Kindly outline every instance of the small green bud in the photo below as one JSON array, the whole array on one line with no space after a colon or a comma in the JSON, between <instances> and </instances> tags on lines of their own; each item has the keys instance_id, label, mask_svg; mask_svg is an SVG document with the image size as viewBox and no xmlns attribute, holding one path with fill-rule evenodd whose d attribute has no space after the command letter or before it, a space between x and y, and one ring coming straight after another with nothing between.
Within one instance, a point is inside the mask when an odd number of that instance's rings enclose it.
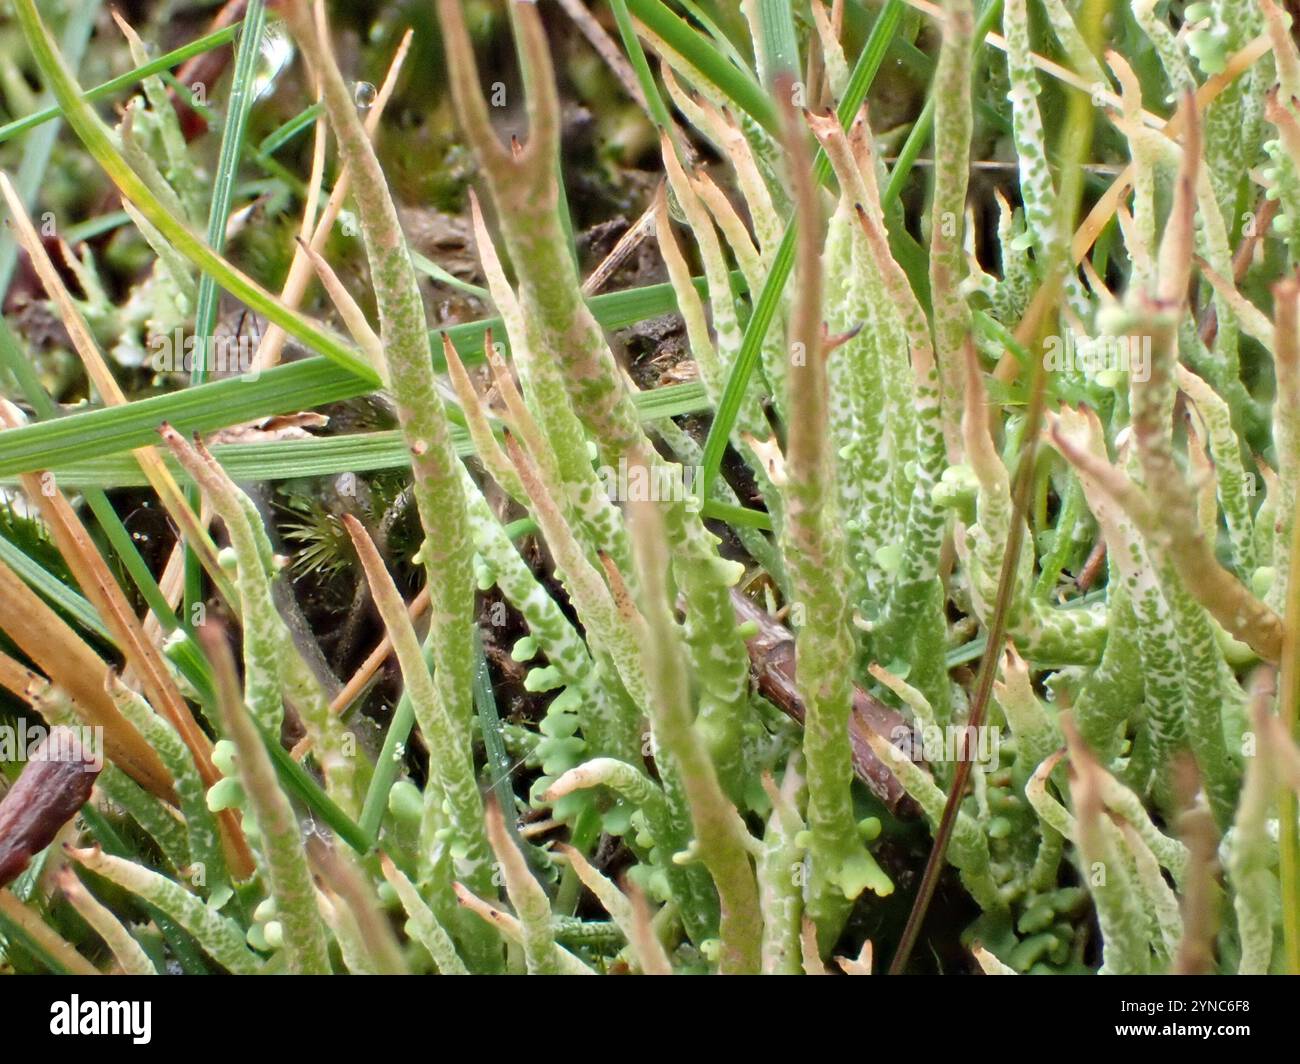
<instances>
[{"instance_id":1,"label":"small green bud","mask_svg":"<svg viewBox=\"0 0 1300 1064\"><path fill-rule=\"evenodd\" d=\"M423 813L423 798L418 788L409 780L404 779L396 782L389 791L388 808L396 820L405 825L412 827L420 825Z\"/></svg>"},{"instance_id":2,"label":"small green bud","mask_svg":"<svg viewBox=\"0 0 1300 1064\"><path fill-rule=\"evenodd\" d=\"M250 926L246 932L246 940L252 948L264 952L269 951L271 948L266 939L265 932L265 925L259 923L255 923Z\"/></svg>"},{"instance_id":3,"label":"small green bud","mask_svg":"<svg viewBox=\"0 0 1300 1064\"><path fill-rule=\"evenodd\" d=\"M1254 594L1262 599L1272 587L1276 574L1275 568L1270 566L1262 566L1255 569L1250 578L1251 587Z\"/></svg>"},{"instance_id":4,"label":"small green bud","mask_svg":"<svg viewBox=\"0 0 1300 1064\"><path fill-rule=\"evenodd\" d=\"M237 775L236 748L230 740L221 739L214 744L211 755L213 763L222 774L229 777Z\"/></svg>"},{"instance_id":5,"label":"small green bud","mask_svg":"<svg viewBox=\"0 0 1300 1064\"><path fill-rule=\"evenodd\" d=\"M563 678L554 666L530 669L525 678L525 690L536 693L552 690L564 684Z\"/></svg>"},{"instance_id":6,"label":"small green bud","mask_svg":"<svg viewBox=\"0 0 1300 1064\"><path fill-rule=\"evenodd\" d=\"M238 808L243 804L245 797L242 785L238 779L231 777L226 777L214 784L207 792L206 803L210 811L215 812Z\"/></svg>"}]
</instances>

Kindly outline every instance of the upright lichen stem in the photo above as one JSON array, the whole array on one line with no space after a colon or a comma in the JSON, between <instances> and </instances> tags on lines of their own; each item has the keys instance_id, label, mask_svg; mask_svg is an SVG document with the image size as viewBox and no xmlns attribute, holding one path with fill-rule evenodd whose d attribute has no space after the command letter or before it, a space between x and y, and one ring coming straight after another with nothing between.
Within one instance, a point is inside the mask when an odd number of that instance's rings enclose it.
<instances>
[{"instance_id":1,"label":"upright lichen stem","mask_svg":"<svg viewBox=\"0 0 1300 1064\"><path fill-rule=\"evenodd\" d=\"M642 591L641 611L645 617L646 637L642 653L651 699L656 739L678 768L696 832L689 858L702 861L715 881L721 905L719 971L725 974L757 974L761 968L762 916L751 852L756 845L737 811L720 788L718 776L691 718L690 694L676 626L672 618L667 586L668 554L662 519L656 503L636 503L633 529L635 550Z\"/></svg>"},{"instance_id":2,"label":"upright lichen stem","mask_svg":"<svg viewBox=\"0 0 1300 1064\"><path fill-rule=\"evenodd\" d=\"M852 701L851 673L854 650L849 618L848 587L838 576L845 568L845 549L833 503L826 364L828 349L822 318L821 243L826 228L816 196L806 129L797 119L791 103L793 84L788 77L778 82L777 95L784 103L784 131L797 219L796 269L797 291L791 314L788 401L791 416L786 454L786 556L799 625L796 635L797 679L806 709L803 745L807 772L811 862L807 912L816 924L823 949L837 938L852 901L872 878L873 867L856 832L851 793L852 765L848 727Z\"/></svg>"},{"instance_id":3,"label":"upright lichen stem","mask_svg":"<svg viewBox=\"0 0 1300 1064\"><path fill-rule=\"evenodd\" d=\"M430 592L431 637L438 697L456 732L460 749L450 756L471 760L470 733L474 667L473 632L474 618L473 543L464 489L441 395L437 387L423 303L400 222L382 168L328 43L321 37L304 0L289 0L284 7L285 20L322 88L323 101L339 142L340 153L354 178L353 187L377 305L388 379L411 461L413 492L425 537L420 552ZM474 892L491 893L491 866L480 862L465 881ZM481 833L482 825L457 824L460 833Z\"/></svg>"}]
</instances>

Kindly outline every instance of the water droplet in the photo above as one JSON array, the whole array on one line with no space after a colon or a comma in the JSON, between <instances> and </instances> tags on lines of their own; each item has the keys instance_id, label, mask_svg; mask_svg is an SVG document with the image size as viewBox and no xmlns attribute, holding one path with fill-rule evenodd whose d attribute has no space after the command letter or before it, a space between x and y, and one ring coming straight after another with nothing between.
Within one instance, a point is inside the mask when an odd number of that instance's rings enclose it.
<instances>
[{"instance_id":1,"label":"water droplet","mask_svg":"<svg viewBox=\"0 0 1300 1064\"><path fill-rule=\"evenodd\" d=\"M364 112L369 110L374 104L377 96L377 90L372 83L361 81L354 85L354 101L358 109Z\"/></svg>"}]
</instances>

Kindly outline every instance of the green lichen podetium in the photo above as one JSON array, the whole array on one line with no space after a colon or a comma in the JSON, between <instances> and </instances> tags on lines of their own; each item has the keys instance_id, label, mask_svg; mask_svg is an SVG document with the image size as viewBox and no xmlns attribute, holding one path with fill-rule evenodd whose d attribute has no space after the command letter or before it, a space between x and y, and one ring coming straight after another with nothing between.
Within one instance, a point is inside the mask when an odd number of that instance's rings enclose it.
<instances>
[{"instance_id":1,"label":"green lichen podetium","mask_svg":"<svg viewBox=\"0 0 1300 1064\"><path fill-rule=\"evenodd\" d=\"M286 697L293 703L305 725L331 796L350 816L359 813L369 775L370 763L357 753L355 740L330 708L328 698L295 647L288 627L275 605L271 586L277 567L261 517L250 498L240 490L201 443L189 444L170 426L163 426L160 434L177 459L202 490L226 526L230 539L244 635L244 699L259 726L267 735L278 735L283 720Z\"/></svg>"},{"instance_id":2,"label":"green lichen podetium","mask_svg":"<svg viewBox=\"0 0 1300 1064\"><path fill-rule=\"evenodd\" d=\"M558 214L559 188L555 170L559 131L559 107L549 53L536 7L528 3L512 4L511 13L520 47L529 129L528 142L516 152L500 143L490 121L459 3L441 0L438 8L449 54L452 89L461 125L478 158L495 205L506 248L518 274L519 300L530 327L533 356L557 361L572 407L596 442L602 459L610 468L634 454L644 454L653 477L666 466L668 481L682 484L681 469L657 456L638 418L632 398L603 335L581 295L581 285ZM744 788L741 737L750 720L748 658L730 600L730 590L743 568L718 556L716 539L704 526L695 507L673 501L664 512L674 572L685 599L687 644L700 694L699 725L730 794L737 797Z\"/></svg>"},{"instance_id":3,"label":"green lichen podetium","mask_svg":"<svg viewBox=\"0 0 1300 1064\"><path fill-rule=\"evenodd\" d=\"M821 944L827 948L838 935L854 899L867 887L882 895L892 891L892 885L862 844L853 815L848 727L852 696L851 669L855 651L849 616L848 586L838 576L846 567L845 545L839 530L828 431L827 339L823 336L821 241L825 229L812 181L806 132L787 106L785 139L797 209L796 291L789 330L791 364L788 374L788 405L791 415L786 455L784 551L797 613L796 650L798 685L805 704L804 754L808 781L807 816L810 834L810 876L807 895L807 914L816 923ZM791 90L788 84L777 88L778 95Z\"/></svg>"},{"instance_id":4,"label":"green lichen podetium","mask_svg":"<svg viewBox=\"0 0 1300 1064\"><path fill-rule=\"evenodd\" d=\"M427 323L414 269L384 174L329 46L319 38L306 4L298 0L285 5L286 21L321 85L325 106L350 172L376 300L389 381L410 458L414 496L425 536L419 556L425 569L431 602L434 680L441 705L458 738L457 747L443 753L472 765L470 727L474 714L472 692L475 663L473 644L474 608L473 558L474 543L459 465L434 373ZM467 872L466 885L476 892L491 893L491 863L482 860ZM482 836L481 811L477 823L455 824L452 830L464 837ZM491 965L494 951L482 936L476 936L481 955L474 960Z\"/></svg>"}]
</instances>

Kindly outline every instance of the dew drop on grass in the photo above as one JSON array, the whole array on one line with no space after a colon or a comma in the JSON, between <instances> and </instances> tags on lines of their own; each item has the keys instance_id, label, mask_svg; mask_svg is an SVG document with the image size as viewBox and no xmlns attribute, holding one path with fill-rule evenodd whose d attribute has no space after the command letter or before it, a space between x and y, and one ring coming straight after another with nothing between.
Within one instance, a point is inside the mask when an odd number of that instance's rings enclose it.
<instances>
[{"instance_id":1,"label":"dew drop on grass","mask_svg":"<svg viewBox=\"0 0 1300 1064\"><path fill-rule=\"evenodd\" d=\"M354 101L358 109L363 112L367 111L374 105L377 95L377 90L373 84L365 81L360 81L354 85Z\"/></svg>"}]
</instances>

